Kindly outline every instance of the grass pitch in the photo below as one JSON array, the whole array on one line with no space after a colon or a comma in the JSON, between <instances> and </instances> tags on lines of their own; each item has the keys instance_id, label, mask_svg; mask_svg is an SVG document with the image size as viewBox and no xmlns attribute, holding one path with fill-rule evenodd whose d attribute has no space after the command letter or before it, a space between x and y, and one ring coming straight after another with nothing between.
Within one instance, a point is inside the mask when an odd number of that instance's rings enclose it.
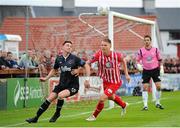
<instances>
[{"instance_id":1,"label":"grass pitch","mask_svg":"<svg viewBox=\"0 0 180 128\"><path fill-rule=\"evenodd\" d=\"M52 105L39 119L38 123L33 124L29 124L24 120L34 116L38 108L39 107L33 108L27 108L15 110L4 111L0 111L0 127L180 127L180 91L175 92L162 92L162 98L161 102L165 108L163 111L155 107L154 102L151 102L151 96L149 95L149 111L141 111L143 105L141 97L125 96L121 98L131 104L129 106L127 109L127 114L123 117L120 116L121 108L117 106L115 108L108 110L107 107L107 103L106 101L105 109L101 112L96 121L92 122L88 122L85 120L92 112L95 108L97 101L85 101L74 103L65 103L65 104L62 110L62 116L54 123L49 123L49 119L53 114L55 110L55 106Z\"/></svg>"}]
</instances>

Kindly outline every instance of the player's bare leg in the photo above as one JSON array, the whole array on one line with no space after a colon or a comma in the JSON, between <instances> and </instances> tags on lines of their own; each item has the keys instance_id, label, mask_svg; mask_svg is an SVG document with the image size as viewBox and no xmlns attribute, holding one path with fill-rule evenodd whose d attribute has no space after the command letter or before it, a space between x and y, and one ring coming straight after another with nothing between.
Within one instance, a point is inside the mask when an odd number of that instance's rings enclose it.
<instances>
[{"instance_id":1,"label":"player's bare leg","mask_svg":"<svg viewBox=\"0 0 180 128\"><path fill-rule=\"evenodd\" d=\"M56 121L60 116L61 115L60 112L64 103L64 99L63 98L70 96L70 91L66 89L66 90L61 91L58 95L58 99L55 113L54 114L49 121L50 122L56 122Z\"/></svg>"},{"instance_id":2,"label":"player's bare leg","mask_svg":"<svg viewBox=\"0 0 180 128\"><path fill-rule=\"evenodd\" d=\"M125 115L127 107L128 107L128 103L123 101L124 100L120 99L122 98L117 95L113 94L112 96L107 99L112 100L122 108L121 116Z\"/></svg>"},{"instance_id":3,"label":"player's bare leg","mask_svg":"<svg viewBox=\"0 0 180 128\"><path fill-rule=\"evenodd\" d=\"M97 117L104 107L104 100L105 102L108 98L108 96L104 94L102 95L101 96L95 110L93 114L89 116L86 120L89 121L95 121Z\"/></svg>"}]
</instances>

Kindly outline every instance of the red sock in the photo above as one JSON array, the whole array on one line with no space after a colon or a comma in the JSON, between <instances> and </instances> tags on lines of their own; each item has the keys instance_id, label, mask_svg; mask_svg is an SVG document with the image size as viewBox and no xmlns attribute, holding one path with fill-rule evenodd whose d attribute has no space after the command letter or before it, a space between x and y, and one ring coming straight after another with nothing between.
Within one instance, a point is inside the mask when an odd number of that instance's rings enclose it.
<instances>
[{"instance_id":1,"label":"red sock","mask_svg":"<svg viewBox=\"0 0 180 128\"><path fill-rule=\"evenodd\" d=\"M126 105L126 104L119 96L115 95L115 100L114 98L115 103L122 107L123 109Z\"/></svg>"},{"instance_id":2,"label":"red sock","mask_svg":"<svg viewBox=\"0 0 180 128\"><path fill-rule=\"evenodd\" d=\"M93 114L96 118L100 112L101 112L104 107L104 102L99 102L96 107L96 109Z\"/></svg>"}]
</instances>

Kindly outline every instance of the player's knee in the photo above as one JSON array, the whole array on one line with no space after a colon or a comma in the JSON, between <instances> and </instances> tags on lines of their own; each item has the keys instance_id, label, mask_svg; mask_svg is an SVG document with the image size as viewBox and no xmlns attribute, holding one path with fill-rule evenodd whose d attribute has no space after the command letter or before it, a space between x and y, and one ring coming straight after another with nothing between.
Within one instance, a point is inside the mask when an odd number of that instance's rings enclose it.
<instances>
[{"instance_id":1,"label":"player's knee","mask_svg":"<svg viewBox=\"0 0 180 128\"><path fill-rule=\"evenodd\" d=\"M156 87L157 91L160 91L161 90L161 86L159 85Z\"/></svg>"},{"instance_id":2,"label":"player's knee","mask_svg":"<svg viewBox=\"0 0 180 128\"><path fill-rule=\"evenodd\" d=\"M156 88L159 92L161 89L161 83L159 81L155 83L156 87Z\"/></svg>"},{"instance_id":3,"label":"player's knee","mask_svg":"<svg viewBox=\"0 0 180 128\"><path fill-rule=\"evenodd\" d=\"M107 100L109 98L105 96L101 96L99 100L101 102L103 102Z\"/></svg>"},{"instance_id":4,"label":"player's knee","mask_svg":"<svg viewBox=\"0 0 180 128\"><path fill-rule=\"evenodd\" d=\"M60 99L60 100L64 98L65 98L65 96L61 94L58 94L58 99Z\"/></svg>"},{"instance_id":5,"label":"player's knee","mask_svg":"<svg viewBox=\"0 0 180 128\"><path fill-rule=\"evenodd\" d=\"M104 102L106 100L104 98L100 98L99 100L100 102Z\"/></svg>"},{"instance_id":6,"label":"player's knee","mask_svg":"<svg viewBox=\"0 0 180 128\"><path fill-rule=\"evenodd\" d=\"M147 86L143 86L143 91L148 91L148 87Z\"/></svg>"},{"instance_id":7,"label":"player's knee","mask_svg":"<svg viewBox=\"0 0 180 128\"><path fill-rule=\"evenodd\" d=\"M65 90L64 90L59 93L58 94L58 98L62 99L70 96L71 94L71 92L67 89Z\"/></svg>"},{"instance_id":8,"label":"player's knee","mask_svg":"<svg viewBox=\"0 0 180 128\"><path fill-rule=\"evenodd\" d=\"M53 95L51 95L46 99L51 102L57 98L57 95L51 94Z\"/></svg>"}]
</instances>

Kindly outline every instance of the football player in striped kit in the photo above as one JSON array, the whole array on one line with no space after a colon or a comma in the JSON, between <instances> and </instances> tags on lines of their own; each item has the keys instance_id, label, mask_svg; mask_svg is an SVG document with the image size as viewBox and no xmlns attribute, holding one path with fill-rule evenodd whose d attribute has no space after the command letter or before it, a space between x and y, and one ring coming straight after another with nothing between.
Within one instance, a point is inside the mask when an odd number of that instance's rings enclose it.
<instances>
[{"instance_id":1,"label":"football player in striped kit","mask_svg":"<svg viewBox=\"0 0 180 128\"><path fill-rule=\"evenodd\" d=\"M117 95L115 93L119 88L122 84L121 76L120 72L119 65L122 64L124 71L126 79L129 83L130 79L130 76L129 76L126 64L126 62L122 54L117 52L111 51L111 40L107 38L106 38L102 40L101 45L101 50L97 51L93 56L94 57L86 62L90 64L98 61L98 74L103 81L104 91L105 92L101 95L95 110L92 115L86 119L88 121L92 121L96 120L97 117L104 107L104 102L107 100L112 100L120 106L122 107L122 110L121 115L123 115L125 114L128 103L125 102Z\"/></svg>"}]
</instances>

